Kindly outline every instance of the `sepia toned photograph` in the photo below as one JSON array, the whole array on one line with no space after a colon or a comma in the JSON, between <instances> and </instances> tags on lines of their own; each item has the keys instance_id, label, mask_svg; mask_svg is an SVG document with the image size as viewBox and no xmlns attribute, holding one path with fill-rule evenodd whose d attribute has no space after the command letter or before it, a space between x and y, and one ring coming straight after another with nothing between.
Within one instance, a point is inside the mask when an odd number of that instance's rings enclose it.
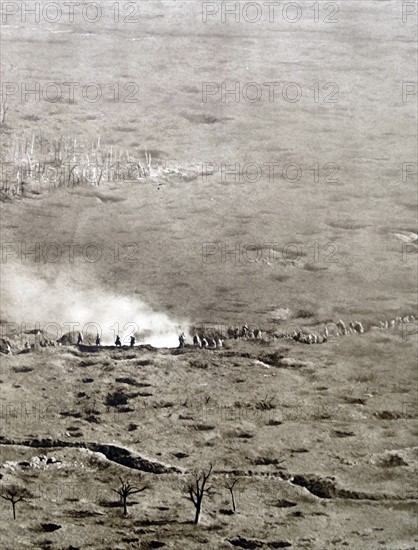
<instances>
[{"instance_id":1,"label":"sepia toned photograph","mask_svg":"<svg viewBox=\"0 0 418 550\"><path fill-rule=\"evenodd\" d=\"M416 0L0 0L0 228L1 232L0 361L0 550L271 550L418 550L418 46L418 5Z\"/></svg>"}]
</instances>

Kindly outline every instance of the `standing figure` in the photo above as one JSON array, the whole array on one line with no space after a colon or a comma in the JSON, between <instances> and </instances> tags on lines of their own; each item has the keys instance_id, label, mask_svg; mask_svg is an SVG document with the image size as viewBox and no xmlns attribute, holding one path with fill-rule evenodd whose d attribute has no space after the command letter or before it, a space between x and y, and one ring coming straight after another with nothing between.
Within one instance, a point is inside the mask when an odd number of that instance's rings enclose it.
<instances>
[{"instance_id":1,"label":"standing figure","mask_svg":"<svg viewBox=\"0 0 418 550\"><path fill-rule=\"evenodd\" d=\"M131 336L130 339L130 347L134 347L136 340L134 336Z\"/></svg>"},{"instance_id":2,"label":"standing figure","mask_svg":"<svg viewBox=\"0 0 418 550\"><path fill-rule=\"evenodd\" d=\"M101 344L101 339L99 335L100 334L97 334L96 339L96 346L100 346Z\"/></svg>"},{"instance_id":3,"label":"standing figure","mask_svg":"<svg viewBox=\"0 0 418 550\"><path fill-rule=\"evenodd\" d=\"M193 344L197 347L201 348L202 347L202 343L200 338L196 333L193 338Z\"/></svg>"},{"instance_id":4,"label":"standing figure","mask_svg":"<svg viewBox=\"0 0 418 550\"><path fill-rule=\"evenodd\" d=\"M208 345L208 347L212 349L215 349L216 347L216 343L215 339L211 338L209 338L207 339Z\"/></svg>"},{"instance_id":5,"label":"standing figure","mask_svg":"<svg viewBox=\"0 0 418 550\"><path fill-rule=\"evenodd\" d=\"M77 345L81 345L83 341L83 337L81 332L79 332L78 335L77 341Z\"/></svg>"},{"instance_id":6,"label":"standing figure","mask_svg":"<svg viewBox=\"0 0 418 550\"><path fill-rule=\"evenodd\" d=\"M1 339L0 349L1 353L3 353L9 355L13 354L12 353L10 342L2 338Z\"/></svg>"},{"instance_id":7,"label":"standing figure","mask_svg":"<svg viewBox=\"0 0 418 550\"><path fill-rule=\"evenodd\" d=\"M357 333L362 334L364 333L364 329L362 323L358 321L357 320L354 326L354 329Z\"/></svg>"},{"instance_id":8,"label":"standing figure","mask_svg":"<svg viewBox=\"0 0 418 550\"><path fill-rule=\"evenodd\" d=\"M345 323L340 319L336 324L336 325L340 330L341 328L342 335L346 335L347 333L347 329Z\"/></svg>"},{"instance_id":9,"label":"standing figure","mask_svg":"<svg viewBox=\"0 0 418 550\"><path fill-rule=\"evenodd\" d=\"M186 339L184 332L183 331L179 337L179 348L184 348L185 343Z\"/></svg>"},{"instance_id":10,"label":"standing figure","mask_svg":"<svg viewBox=\"0 0 418 550\"><path fill-rule=\"evenodd\" d=\"M122 343L121 345L121 341L119 335L117 335L116 338L115 342L115 346L120 347L121 347Z\"/></svg>"}]
</instances>

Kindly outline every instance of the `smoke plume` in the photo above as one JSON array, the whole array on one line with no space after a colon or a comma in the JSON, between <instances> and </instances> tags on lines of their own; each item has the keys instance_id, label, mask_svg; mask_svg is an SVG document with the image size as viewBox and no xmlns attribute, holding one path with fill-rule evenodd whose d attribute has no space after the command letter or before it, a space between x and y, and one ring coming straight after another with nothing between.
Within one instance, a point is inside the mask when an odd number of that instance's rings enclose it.
<instances>
[{"instance_id":1,"label":"smoke plume","mask_svg":"<svg viewBox=\"0 0 418 550\"><path fill-rule=\"evenodd\" d=\"M84 335L100 333L104 345L114 344L115 336L119 334L123 344L129 344L130 336L135 335L139 344L150 344L156 347L174 347L178 345L178 336L180 332L187 329L187 323L174 320L163 313L154 311L148 304L134 297L112 293L100 288L96 278L92 275L90 281L83 272L83 284L78 283L79 278L75 272L71 273L58 272L53 277L38 273L36 269L27 265L9 263L2 268L1 289L1 320L9 322L24 323L28 329L38 326L42 330L46 330L57 339L71 330L77 333L82 331Z\"/></svg>"}]
</instances>

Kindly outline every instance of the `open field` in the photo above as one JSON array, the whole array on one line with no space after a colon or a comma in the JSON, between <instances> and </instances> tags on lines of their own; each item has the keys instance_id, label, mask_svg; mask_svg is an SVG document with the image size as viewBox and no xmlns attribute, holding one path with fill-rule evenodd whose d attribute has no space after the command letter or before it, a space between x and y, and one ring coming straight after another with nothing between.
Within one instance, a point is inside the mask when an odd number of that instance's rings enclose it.
<instances>
[{"instance_id":1,"label":"open field","mask_svg":"<svg viewBox=\"0 0 418 550\"><path fill-rule=\"evenodd\" d=\"M301 21L269 21L266 10L258 23L222 21L221 13L202 19L202 1L150 0L139 4L138 23L115 22L110 2L100 1L103 17L95 24L76 16L74 22L21 21L20 13L8 16L1 26L1 222L2 242L0 327L13 353L0 355L0 489L17 482L32 495L17 505L16 521L9 502L0 499L0 547L7 549L79 550L284 548L376 550L417 550L418 387L417 358L417 264L416 15L403 20L403 1L350 0L338 2L338 23L324 24L325 2L319 2L319 23L309 1L300 0ZM112 344L118 332L125 343L134 332L138 345L132 349L34 345L38 327L51 340L96 323L104 345ZM226 339L222 349L197 349L190 346L195 330L202 336L246 324L263 329L263 339ZM186 493L195 471L207 470L212 463L214 495L205 497L200 525L193 525L194 508ZM131 496L128 516L124 517L115 492L120 477L148 490ZM332 333L326 343L308 346L282 336L300 329L323 335L327 325ZM336 335L338 320L362 322L364 334ZM101 95L95 103L83 96L87 83L94 83ZM232 513L227 481L236 481L236 513ZM61 94L56 101L46 100L53 82ZM229 90L238 84L238 97L221 95L225 83ZM176 349L181 331L187 332L187 347ZM378 326L399 316L408 320L383 328ZM259 101L250 100L257 88L263 90ZM72 97L67 83L76 83Z\"/></svg>"},{"instance_id":2,"label":"open field","mask_svg":"<svg viewBox=\"0 0 418 550\"><path fill-rule=\"evenodd\" d=\"M16 83L19 90L7 97L9 108L2 134L6 160L15 160L11 144L42 138L51 142L72 136L88 149L100 137L103 148L128 152L142 161L145 148L152 153L153 163L162 162L181 173L162 179L157 176L135 185L119 183L109 188L62 190L39 201L23 201L3 208L3 241L33 243L96 242L110 251L96 265L77 259L75 279L81 284L93 277L101 285L131 296L134 291L157 309L194 320L216 322L260 322L272 307L308 308L321 317L339 317L345 313L384 316L414 304L416 257L394 233L416 232L416 176L402 174L402 163L415 162L417 153L415 136L416 104L413 96L403 103L402 82L415 79L416 28L402 22L398 2L351 2L344 2L338 25L315 24L304 14L299 25L278 21L276 25L223 23L213 18L203 25L200 2L153 2L141 6L140 24L115 24L106 9L100 24L72 23L24 25L17 16L2 27L2 81ZM265 92L258 103L230 98L223 102L220 93L202 102L202 85L207 82L240 84L241 94L245 82L258 82ZM220 244L233 252L238 244L276 244L275 256L265 248L260 263L250 261L258 256L249 254L238 265L232 253L222 260ZM110 86L117 82L121 88L130 81L138 84L137 103L116 102ZM112 262L115 243L136 243L135 262ZM240 166L241 176L203 175L201 171L223 163ZM88 82L100 83L102 99L94 103L82 99L82 87ZM283 100L282 87L290 81L298 85L303 95L297 103ZM50 82L58 82L62 98L54 104L43 99ZM46 262L48 274L67 269L66 256L58 263ZM219 243L219 249L202 262L203 243ZM323 102L333 88L322 89L330 81L338 85L337 102ZM279 81L274 103L270 102L264 82ZM23 86L34 89L38 82L40 93L22 100ZM320 82L320 101L316 103L310 85ZM63 82L76 81L73 102ZM279 163L272 182L266 163ZM283 166L294 163L285 179ZM339 170L326 169L322 167L333 162ZM257 165L241 174L247 162ZM10 255L7 263L20 259L19 255ZM319 182L312 167L319 164ZM299 261L292 261L296 245ZM110 49L111 61L102 53Z\"/></svg>"}]
</instances>

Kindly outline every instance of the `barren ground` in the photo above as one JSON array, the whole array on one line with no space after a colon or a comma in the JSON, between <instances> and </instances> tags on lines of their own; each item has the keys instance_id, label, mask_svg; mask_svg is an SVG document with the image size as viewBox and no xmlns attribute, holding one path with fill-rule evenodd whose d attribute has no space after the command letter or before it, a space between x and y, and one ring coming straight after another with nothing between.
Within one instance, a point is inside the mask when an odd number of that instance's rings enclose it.
<instances>
[{"instance_id":1,"label":"barren ground","mask_svg":"<svg viewBox=\"0 0 418 550\"><path fill-rule=\"evenodd\" d=\"M162 162L170 169L166 178L156 171L142 181L52 190L30 184L26 194L1 203L2 242L18 246L2 259L2 336L11 341L13 354L0 356L0 484L21 483L32 497L18 505L15 522L8 502L0 501L0 545L7 550L76 550L285 548L376 550L417 550L417 322L407 323L404 330L369 330L371 324L416 313L417 242L401 240L416 232L416 176L402 179L402 162L416 162L416 102L402 102L402 82L416 80L416 19L402 24L401 1L340 1L339 25L315 24L305 1L301 23L222 24L218 17L202 25L201 1L141 3L140 25L128 26L110 21L28 25L12 19L1 30L1 80L28 85L71 81L100 83L105 93L98 103L85 102L78 94L75 102L20 101L20 93L8 98L10 108L1 130L2 160L10 160L16 143L74 137L88 149L92 140L139 157L148 149L156 166ZM50 347L19 354L27 337L10 329L18 324L75 322L81 318L102 323L94 307L108 295L144 304L187 327L259 325L267 337L261 341L227 340L222 350L150 348L84 350L75 346ZM222 102L219 96L202 103L202 82L298 82L303 92L300 102ZM296 163L303 176L295 183L280 177L271 182L265 171L257 182L222 180L220 172L202 178L204 163L232 164ZM309 346L285 339L268 337L267 331L285 332L298 326L322 328L339 319L361 321L368 331ZM212 465L215 494L204 499L201 525L192 525L194 509L184 489L194 473ZM65 254L55 263L20 254L23 247L76 244L73 262ZM118 475L148 489L132 497L126 519L117 501ZM114 102L110 86L134 81L139 85L139 103ZM336 82L339 90L338 103L314 102L310 85ZM338 164L338 181L314 180L312 165ZM98 262L86 262L81 249L93 241L103 252ZM114 322L136 321L108 308L104 331ZM236 514L223 483L236 479ZM249 253L238 262L230 252L246 243ZM61 528L48 533L42 524L58 524Z\"/></svg>"}]
</instances>

